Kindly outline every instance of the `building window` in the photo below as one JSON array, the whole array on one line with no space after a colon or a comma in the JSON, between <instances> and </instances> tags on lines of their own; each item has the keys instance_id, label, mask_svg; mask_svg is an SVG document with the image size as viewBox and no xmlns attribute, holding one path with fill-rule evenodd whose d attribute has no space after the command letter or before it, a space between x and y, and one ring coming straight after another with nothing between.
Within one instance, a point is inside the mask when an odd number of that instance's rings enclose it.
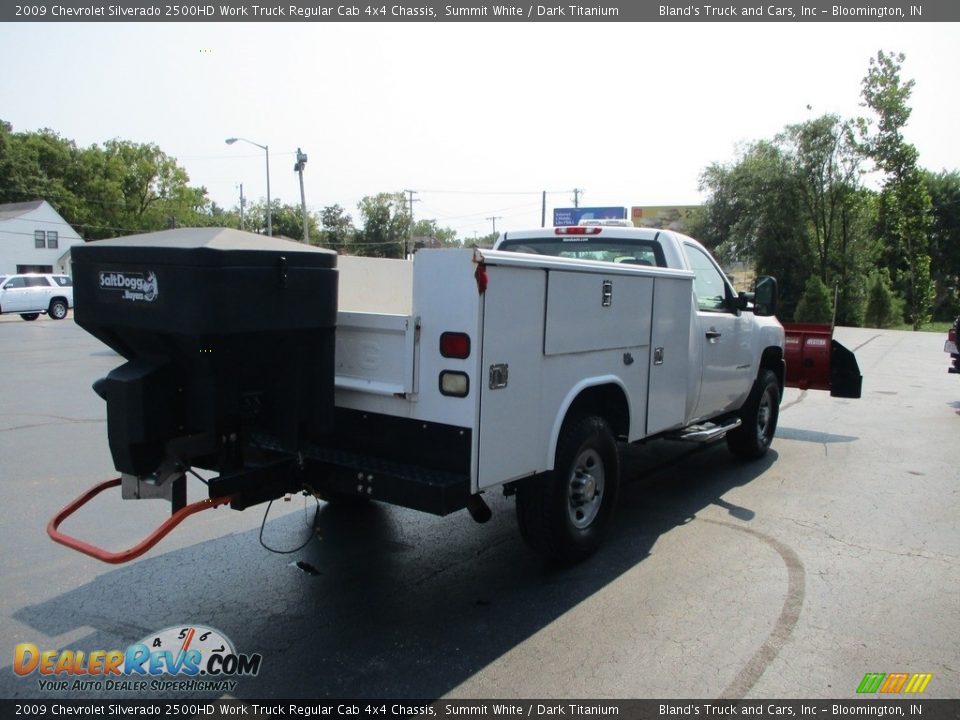
<instances>
[{"instance_id":1,"label":"building window","mask_svg":"<svg viewBox=\"0 0 960 720\"><path fill-rule=\"evenodd\" d=\"M58 249L59 246L58 241L58 231L46 231L46 245L48 249Z\"/></svg>"},{"instance_id":2,"label":"building window","mask_svg":"<svg viewBox=\"0 0 960 720\"><path fill-rule=\"evenodd\" d=\"M35 233L35 248L39 249L43 249L46 247L45 242L45 233L41 230L37 230Z\"/></svg>"}]
</instances>

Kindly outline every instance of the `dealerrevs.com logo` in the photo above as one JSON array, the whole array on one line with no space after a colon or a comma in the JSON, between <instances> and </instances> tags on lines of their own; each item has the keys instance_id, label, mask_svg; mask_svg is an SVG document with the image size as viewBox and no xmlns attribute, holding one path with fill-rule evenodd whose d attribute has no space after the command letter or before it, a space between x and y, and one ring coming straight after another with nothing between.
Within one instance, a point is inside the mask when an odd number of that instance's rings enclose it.
<instances>
[{"instance_id":1,"label":"dealerrevs.com logo","mask_svg":"<svg viewBox=\"0 0 960 720\"><path fill-rule=\"evenodd\" d=\"M120 293L122 299L134 302L155 302L159 296L159 289L156 275L153 271L139 272L109 271L100 271L99 276L99 286L102 291L116 292Z\"/></svg>"},{"instance_id":2,"label":"dealerrevs.com logo","mask_svg":"<svg viewBox=\"0 0 960 720\"><path fill-rule=\"evenodd\" d=\"M39 691L55 692L98 691L171 692L208 691L232 692L238 686L237 677L258 675L262 661L262 654L237 654L231 641L222 633L212 628L195 625L169 627L121 650L42 650L34 643L21 643L15 647L13 671L23 678L36 677Z\"/></svg>"}]
</instances>

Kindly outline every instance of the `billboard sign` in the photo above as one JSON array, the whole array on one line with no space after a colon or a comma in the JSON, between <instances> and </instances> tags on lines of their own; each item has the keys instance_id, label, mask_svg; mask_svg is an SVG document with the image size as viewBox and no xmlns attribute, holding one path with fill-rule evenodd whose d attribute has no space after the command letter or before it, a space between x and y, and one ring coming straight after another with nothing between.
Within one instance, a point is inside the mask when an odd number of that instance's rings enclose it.
<instances>
[{"instance_id":1,"label":"billboard sign","mask_svg":"<svg viewBox=\"0 0 960 720\"><path fill-rule=\"evenodd\" d=\"M553 226L571 226L578 225L581 220L602 219L627 219L627 207L581 207L577 208L555 208L553 212Z\"/></svg>"}]
</instances>

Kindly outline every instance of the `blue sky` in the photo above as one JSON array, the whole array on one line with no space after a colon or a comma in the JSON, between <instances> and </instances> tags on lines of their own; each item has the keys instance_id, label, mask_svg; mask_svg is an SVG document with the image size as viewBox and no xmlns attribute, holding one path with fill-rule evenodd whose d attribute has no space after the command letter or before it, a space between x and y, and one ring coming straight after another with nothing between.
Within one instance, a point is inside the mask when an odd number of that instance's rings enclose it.
<instances>
[{"instance_id":1,"label":"blue sky","mask_svg":"<svg viewBox=\"0 0 960 720\"><path fill-rule=\"evenodd\" d=\"M491 231L490 216L498 216L497 229L539 226L541 190L550 191L547 209L572 205L572 188L583 188L582 205L654 205L699 203L698 176L708 163L733 159L738 144L772 136L785 126L830 111L848 117L867 112L859 106L860 81L877 49L907 53L904 76L917 80L907 138L918 146L922 165L934 170L960 168L960 144L956 139L960 108L956 84L960 55L956 25L899 23L647 23L451 23L420 24L322 23L57 23L0 25L0 116L20 131L48 127L84 146L115 138L156 143L188 170L192 184L205 186L218 205L235 206L240 182L251 200L266 196L263 152L248 145L223 143L231 135L271 146L271 195L290 203L300 202L294 155L298 145L309 155L304 181L310 210L338 203L357 218L356 203L366 194L407 189L418 191L415 216L433 218L468 238Z\"/></svg>"}]
</instances>

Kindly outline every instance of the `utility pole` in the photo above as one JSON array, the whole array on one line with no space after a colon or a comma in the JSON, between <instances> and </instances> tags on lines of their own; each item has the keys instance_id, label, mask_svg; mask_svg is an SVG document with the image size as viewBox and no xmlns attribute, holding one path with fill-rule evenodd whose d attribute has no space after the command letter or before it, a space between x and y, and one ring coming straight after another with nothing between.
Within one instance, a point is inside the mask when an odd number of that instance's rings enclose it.
<instances>
[{"instance_id":1,"label":"utility pole","mask_svg":"<svg viewBox=\"0 0 960 720\"><path fill-rule=\"evenodd\" d=\"M303 175L303 169L309 157L298 147L296 156L297 160L293 170L299 174L299 180L301 196L301 200L303 227L303 242L309 244L309 235L307 209L306 209Z\"/></svg>"},{"instance_id":2,"label":"utility pole","mask_svg":"<svg viewBox=\"0 0 960 720\"><path fill-rule=\"evenodd\" d=\"M414 199L414 195L419 193L416 191L407 189L402 192L408 193L408 197L410 221L410 235L408 243L408 247L405 248L406 251L403 256L404 258L412 252L413 246L414 215L413 210L413 203L421 201L418 199Z\"/></svg>"},{"instance_id":3,"label":"utility pole","mask_svg":"<svg viewBox=\"0 0 960 720\"><path fill-rule=\"evenodd\" d=\"M546 213L546 193L545 189L542 193L542 198L541 221L541 227L545 227Z\"/></svg>"},{"instance_id":4,"label":"utility pole","mask_svg":"<svg viewBox=\"0 0 960 720\"><path fill-rule=\"evenodd\" d=\"M578 188L573 188L574 196L574 207L577 208L579 207L579 197L583 190Z\"/></svg>"},{"instance_id":5,"label":"utility pole","mask_svg":"<svg viewBox=\"0 0 960 720\"><path fill-rule=\"evenodd\" d=\"M491 216L484 219L492 220L493 235L496 236L496 220L503 219L502 216ZM496 237L494 239L496 242Z\"/></svg>"},{"instance_id":6,"label":"utility pole","mask_svg":"<svg viewBox=\"0 0 960 720\"><path fill-rule=\"evenodd\" d=\"M241 183L239 184L240 198L239 202L240 220L240 230L244 230L244 212L245 204L246 200L243 194L243 184Z\"/></svg>"}]
</instances>

